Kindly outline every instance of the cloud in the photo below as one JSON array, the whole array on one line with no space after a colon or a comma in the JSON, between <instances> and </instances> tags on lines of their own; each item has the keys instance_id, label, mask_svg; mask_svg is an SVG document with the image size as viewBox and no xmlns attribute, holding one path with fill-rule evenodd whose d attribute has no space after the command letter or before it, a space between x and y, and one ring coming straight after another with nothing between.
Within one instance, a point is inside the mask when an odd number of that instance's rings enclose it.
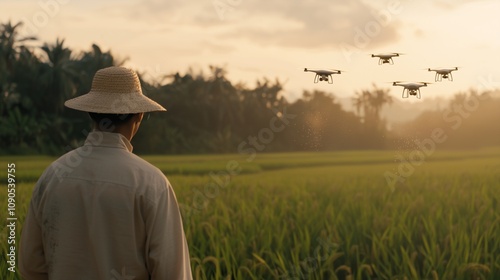
<instances>
[{"instance_id":1,"label":"cloud","mask_svg":"<svg viewBox=\"0 0 500 280\"><path fill-rule=\"evenodd\" d=\"M349 1L329 0L292 2L285 0L277 0L273 1L258 1L249 3L244 2L232 12L239 14L238 18L232 18L232 22L225 22L225 24L235 24L239 27L225 33L222 38L244 38L263 45L275 45L285 47L308 48L335 48L342 44L355 45L358 37L369 37L367 43L362 47L375 47L395 42L399 38L397 14L388 9L378 10L359 0Z\"/></svg>"},{"instance_id":2,"label":"cloud","mask_svg":"<svg viewBox=\"0 0 500 280\"><path fill-rule=\"evenodd\" d=\"M197 18L202 18L205 13L207 12L215 14L215 12L210 10L212 7L211 0L193 0L189 1L173 0L163 1L165 0L138 0L136 1L132 0L130 7L126 7L130 17L142 20L156 23L161 22L165 24L181 24L183 25L195 23Z\"/></svg>"},{"instance_id":3,"label":"cloud","mask_svg":"<svg viewBox=\"0 0 500 280\"><path fill-rule=\"evenodd\" d=\"M303 0L299 1L279 0L268 1L220 0L207 1L203 0L182 1L178 0L163 1L159 0L144 0L137 3L130 13L135 17L157 22L161 21L166 26L174 24L188 25L202 29L215 40L240 39L267 46L289 47L294 48L338 48L340 44L355 44L358 37L363 36L369 36L369 43L363 47L377 47L392 43L399 39L399 24L398 14L388 6L377 9L360 0L345 1L339 0Z\"/></svg>"}]
</instances>

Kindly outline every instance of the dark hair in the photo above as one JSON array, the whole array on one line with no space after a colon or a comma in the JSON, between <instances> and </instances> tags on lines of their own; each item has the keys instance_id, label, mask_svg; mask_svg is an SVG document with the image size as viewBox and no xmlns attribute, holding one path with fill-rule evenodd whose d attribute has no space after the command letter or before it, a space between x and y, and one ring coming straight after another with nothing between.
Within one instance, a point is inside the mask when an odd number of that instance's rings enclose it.
<instances>
[{"instance_id":1,"label":"dark hair","mask_svg":"<svg viewBox=\"0 0 500 280\"><path fill-rule=\"evenodd\" d=\"M112 114L94 113L90 112L88 113L93 121L98 125L100 131L101 130L106 131L113 131L115 126L123 124L129 121L133 116L134 116L138 114Z\"/></svg>"}]
</instances>

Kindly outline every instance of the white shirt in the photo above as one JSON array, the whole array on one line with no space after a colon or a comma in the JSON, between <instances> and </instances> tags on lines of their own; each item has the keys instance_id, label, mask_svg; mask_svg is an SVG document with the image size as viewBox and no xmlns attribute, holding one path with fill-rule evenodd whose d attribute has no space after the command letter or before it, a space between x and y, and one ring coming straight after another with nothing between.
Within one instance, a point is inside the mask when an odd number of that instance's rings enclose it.
<instances>
[{"instance_id":1,"label":"white shirt","mask_svg":"<svg viewBox=\"0 0 500 280\"><path fill-rule=\"evenodd\" d=\"M189 254L178 205L170 183L160 170L132 153L132 145L122 134L93 131L89 134L84 145L64 155L51 164L44 172L38 181L34 189L29 210L22 231L19 255L19 269L24 279L89 279L126 280L159 279L163 280L192 279Z\"/></svg>"}]
</instances>

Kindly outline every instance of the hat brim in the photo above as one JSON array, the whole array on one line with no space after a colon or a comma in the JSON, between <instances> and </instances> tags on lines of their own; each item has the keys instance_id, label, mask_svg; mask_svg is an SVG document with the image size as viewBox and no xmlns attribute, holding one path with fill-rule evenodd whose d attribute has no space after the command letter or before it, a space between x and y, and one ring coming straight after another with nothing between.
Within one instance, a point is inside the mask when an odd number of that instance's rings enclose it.
<instances>
[{"instance_id":1,"label":"hat brim","mask_svg":"<svg viewBox=\"0 0 500 280\"><path fill-rule=\"evenodd\" d=\"M77 110L87 112L109 114L127 114L161 111L167 111L164 107L147 97L141 94L105 94L91 91L87 94L68 100L64 104L66 107Z\"/></svg>"}]
</instances>

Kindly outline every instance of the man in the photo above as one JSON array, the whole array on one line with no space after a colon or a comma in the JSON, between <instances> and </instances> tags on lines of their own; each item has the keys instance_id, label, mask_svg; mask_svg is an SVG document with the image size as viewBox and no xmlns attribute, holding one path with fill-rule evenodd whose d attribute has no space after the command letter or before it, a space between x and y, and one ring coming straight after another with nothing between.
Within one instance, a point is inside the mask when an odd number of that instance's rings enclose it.
<instances>
[{"instance_id":1,"label":"man","mask_svg":"<svg viewBox=\"0 0 500 280\"><path fill-rule=\"evenodd\" d=\"M89 133L84 145L60 157L47 168L39 179L34 189L29 209L22 231L19 256L19 270L24 279L103 279L110 280L139 279L192 279L189 254L178 204L170 183L160 170L133 154L130 142L139 128L145 112L166 111L162 106L143 95L138 77L133 71L122 67L109 67L98 71L94 76L91 92L67 101L64 106L89 113L94 123L94 130Z\"/></svg>"}]
</instances>

